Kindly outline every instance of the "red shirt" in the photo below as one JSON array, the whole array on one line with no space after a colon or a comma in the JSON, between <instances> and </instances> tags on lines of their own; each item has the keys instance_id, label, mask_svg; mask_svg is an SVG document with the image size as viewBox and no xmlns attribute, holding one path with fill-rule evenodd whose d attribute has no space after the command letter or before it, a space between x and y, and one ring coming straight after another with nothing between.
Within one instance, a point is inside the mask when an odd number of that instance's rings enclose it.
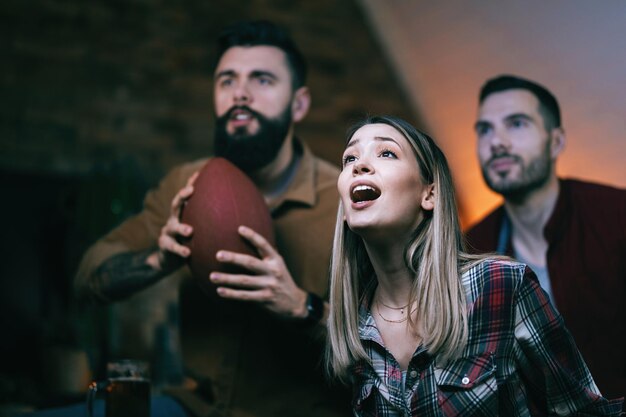
<instances>
[{"instance_id":1,"label":"red shirt","mask_svg":"<svg viewBox=\"0 0 626 417\"><path fill-rule=\"evenodd\" d=\"M560 180L560 193L554 210L544 230L544 235L549 245L547 256L547 266L555 302L603 395L609 398L625 396L626 390L626 190L574 180ZM470 251L479 252L495 251L503 222L508 221L504 207L500 206L467 232L467 242ZM511 242L509 238L506 242L506 254L513 255Z\"/></svg>"}]
</instances>

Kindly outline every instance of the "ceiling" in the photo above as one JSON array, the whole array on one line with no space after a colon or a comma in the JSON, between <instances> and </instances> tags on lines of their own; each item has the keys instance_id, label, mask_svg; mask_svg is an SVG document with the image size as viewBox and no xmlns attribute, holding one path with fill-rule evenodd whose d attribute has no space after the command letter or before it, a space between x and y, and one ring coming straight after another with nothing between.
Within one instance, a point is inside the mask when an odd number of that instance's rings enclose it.
<instances>
[{"instance_id":1,"label":"ceiling","mask_svg":"<svg viewBox=\"0 0 626 417\"><path fill-rule=\"evenodd\" d=\"M448 0L440 2L399 0L358 0L412 101L413 110L426 125L419 127L434 136L448 157L455 178L464 225L473 224L501 200L484 185L475 154L475 138L472 127L475 120L478 90L486 79L501 73L511 73L532 79L548 87L559 100L568 141L566 151L558 158L557 171L561 175L626 187L626 1L593 2L586 0L536 0L503 2L498 0Z\"/></svg>"}]
</instances>

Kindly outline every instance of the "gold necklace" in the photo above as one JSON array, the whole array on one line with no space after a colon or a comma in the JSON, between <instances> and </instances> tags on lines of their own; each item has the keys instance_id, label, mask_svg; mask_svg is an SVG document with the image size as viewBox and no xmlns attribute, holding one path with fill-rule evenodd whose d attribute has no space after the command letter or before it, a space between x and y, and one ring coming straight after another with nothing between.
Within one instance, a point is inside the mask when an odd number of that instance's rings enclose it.
<instances>
[{"instance_id":1,"label":"gold necklace","mask_svg":"<svg viewBox=\"0 0 626 417\"><path fill-rule=\"evenodd\" d=\"M381 313L380 310L378 303L380 303L380 301L379 300L376 307L377 313L384 321L391 323L402 323L408 320L409 315L414 314L412 313L416 311L417 307L413 310L407 315L403 318L398 320L393 320L385 318Z\"/></svg>"},{"instance_id":2,"label":"gold necklace","mask_svg":"<svg viewBox=\"0 0 626 417\"><path fill-rule=\"evenodd\" d=\"M408 303L404 306L400 307L396 307L390 306L386 304L379 299L377 301L384 306L388 308L393 310L397 310L401 311L402 314L404 314L404 309L408 307L410 303Z\"/></svg>"}]
</instances>

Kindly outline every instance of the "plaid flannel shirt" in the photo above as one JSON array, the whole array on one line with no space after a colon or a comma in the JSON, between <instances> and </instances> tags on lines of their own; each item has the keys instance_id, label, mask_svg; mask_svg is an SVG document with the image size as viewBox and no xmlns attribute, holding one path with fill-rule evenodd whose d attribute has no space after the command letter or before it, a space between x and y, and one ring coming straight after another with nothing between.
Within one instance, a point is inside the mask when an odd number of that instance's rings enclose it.
<instances>
[{"instance_id":1,"label":"plaid flannel shirt","mask_svg":"<svg viewBox=\"0 0 626 417\"><path fill-rule=\"evenodd\" d=\"M467 299L469 333L468 344L460 357L445 363L430 355L422 345L418 347L408 366L404 388L401 367L386 348L367 305L362 305L360 311L360 337L370 360L358 363L353 367L354 385L353 407L357 416L502 416L587 415L620 416L623 399L610 401L602 397L559 313L554 309L541 289L533 272L523 264L514 262L486 260L466 272L462 277Z\"/></svg>"}]
</instances>

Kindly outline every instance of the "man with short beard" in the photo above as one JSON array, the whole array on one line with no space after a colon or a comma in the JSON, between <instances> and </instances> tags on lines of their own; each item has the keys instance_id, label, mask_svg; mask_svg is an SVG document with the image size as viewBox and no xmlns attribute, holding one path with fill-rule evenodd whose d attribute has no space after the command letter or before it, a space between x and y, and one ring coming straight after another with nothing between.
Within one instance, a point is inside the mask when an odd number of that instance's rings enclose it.
<instances>
[{"instance_id":1,"label":"man with short beard","mask_svg":"<svg viewBox=\"0 0 626 417\"><path fill-rule=\"evenodd\" d=\"M532 81L509 75L503 75L489 80L481 89L475 130L478 138L477 149L484 179L490 188L504 197L504 203L467 232L467 241L471 249L477 252L496 252L513 256L533 268L548 297L562 315L591 371L600 390L607 397L623 396L626 392L626 266L626 190L572 179L557 178L555 167L556 161L564 147L565 136L557 100L546 88Z\"/></svg>"},{"instance_id":2,"label":"man with short beard","mask_svg":"<svg viewBox=\"0 0 626 417\"><path fill-rule=\"evenodd\" d=\"M129 298L135 302L147 293L153 298L169 292L169 302L177 298L180 282L181 338L185 366L189 371L187 386L167 391L170 395L156 398L151 415L200 416L347 416L349 401L338 388L331 390L324 381L320 366L327 310L328 268L338 197L336 188L337 168L313 155L306 145L294 136L294 125L306 116L310 105L310 95L306 83L306 63L296 46L283 30L268 22L240 22L224 30L218 40L217 60L214 72L214 99L216 115L215 154L230 160L249 176L264 196L272 214L278 253L264 256L249 275L211 274L211 279L219 288L218 295L228 301L217 303L204 295L189 277L190 271L184 264L191 251L180 244L178 238L192 235L192 226L180 223L178 214L184 202L193 192L194 174L206 163L207 158L176 167L146 197L143 211L116 228L90 248L82 260L75 282L77 293L83 297L106 303ZM255 281L256 289L245 285L250 276L259 274Z\"/></svg>"}]
</instances>

